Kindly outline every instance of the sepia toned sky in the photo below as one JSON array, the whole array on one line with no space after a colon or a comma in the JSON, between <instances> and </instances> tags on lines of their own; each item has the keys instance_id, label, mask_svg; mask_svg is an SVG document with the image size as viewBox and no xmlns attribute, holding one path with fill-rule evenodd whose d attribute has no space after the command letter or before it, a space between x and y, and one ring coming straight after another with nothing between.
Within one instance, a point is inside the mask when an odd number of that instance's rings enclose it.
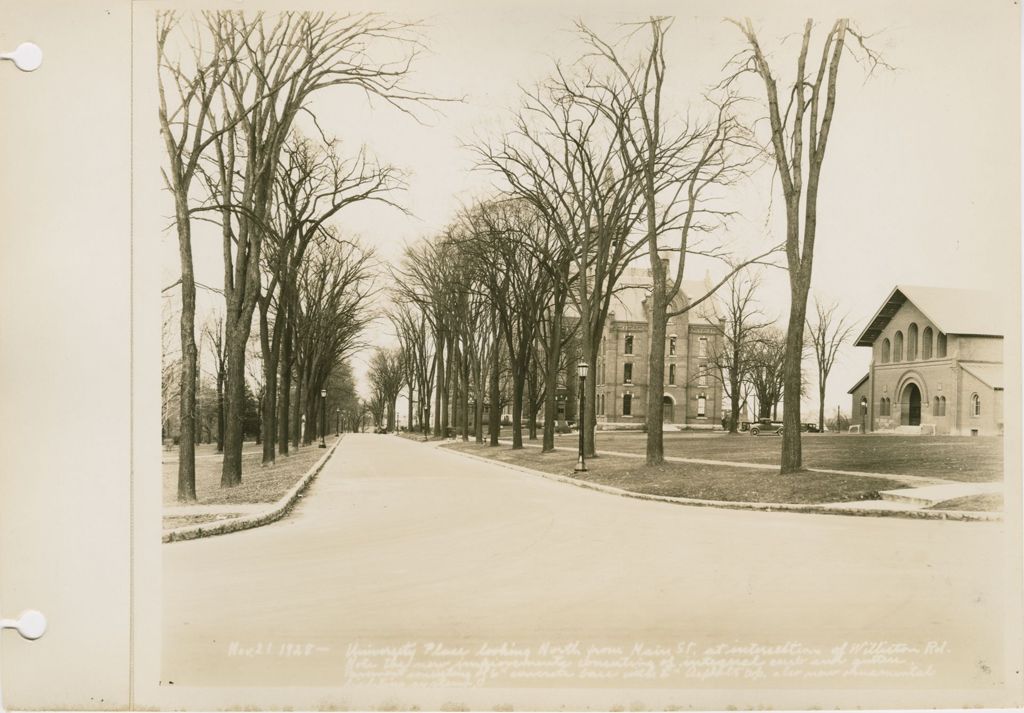
<instances>
[{"instance_id":1,"label":"sepia toned sky","mask_svg":"<svg viewBox=\"0 0 1024 713\"><path fill-rule=\"evenodd\" d=\"M751 16L776 72L787 78L795 66L798 32L809 15L825 26L844 11L894 69L869 74L848 55L841 65L836 113L824 167L818 207L819 225L812 291L864 326L896 284L983 288L1001 292L1008 305L1019 305L1019 75L1016 10L1012 2L735 2L480 2L384 0L323 5L341 11L371 9L422 22L422 38L429 51L416 62L410 86L439 96L462 99L422 114L422 123L353 91L327 91L316 97L313 108L322 127L354 152L359 146L408 172L408 188L399 198L410 214L379 205L355 207L340 214L338 226L373 246L382 262L398 261L405 244L438 232L464 204L492 190L492 177L475 170L467 142L500 135L520 101L520 88L542 80L557 61L570 64L581 52L571 24L579 17L606 39L623 32L620 25L660 13L676 17L668 39L667 101L671 112L702 112L702 92L722 79L727 60L743 47L738 30L723 18ZM784 224L780 192L768 165L728 195L729 206L739 214L720 237L742 257L783 239ZM869 350L850 347L843 350L828 387L826 407L848 409L847 389L866 372ZM761 298L764 311L784 321L788 308L788 282L784 270L765 270ZM220 285L220 247L213 232L196 243L198 279L211 285ZM763 89L751 78L744 86L751 121L763 112ZM163 276L171 283L177 277L176 248L170 235L163 251ZM721 272L720 265L693 262L687 279ZM136 9L136 36L153 25L150 8ZM170 198L164 194L151 204L170 216ZM388 325L382 321L374 340L388 342ZM805 403L805 412L816 410L816 396Z\"/></svg>"}]
</instances>

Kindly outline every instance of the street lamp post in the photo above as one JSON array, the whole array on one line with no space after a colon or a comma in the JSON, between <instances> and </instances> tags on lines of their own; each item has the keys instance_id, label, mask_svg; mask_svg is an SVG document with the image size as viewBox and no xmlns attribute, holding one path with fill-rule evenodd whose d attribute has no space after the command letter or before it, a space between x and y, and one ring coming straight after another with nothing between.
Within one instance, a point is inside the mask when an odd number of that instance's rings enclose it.
<instances>
[{"instance_id":1,"label":"street lamp post","mask_svg":"<svg viewBox=\"0 0 1024 713\"><path fill-rule=\"evenodd\" d=\"M862 427L861 432L862 434L866 433L866 422L868 402L866 397L862 397L860 403L862 410Z\"/></svg>"},{"instance_id":2,"label":"street lamp post","mask_svg":"<svg viewBox=\"0 0 1024 713\"><path fill-rule=\"evenodd\" d=\"M326 443L324 438L326 427L326 400L327 390L322 388L321 393L321 424L320 433L321 437L319 447L322 448L326 448Z\"/></svg>"},{"instance_id":3,"label":"street lamp post","mask_svg":"<svg viewBox=\"0 0 1024 713\"><path fill-rule=\"evenodd\" d=\"M588 370L588 365L585 361L580 361L577 366L579 381L580 398L579 401L579 412L577 420L579 431L579 438L578 461L574 469L575 472L587 472L585 461L584 451L585 395L585 383Z\"/></svg>"},{"instance_id":4,"label":"street lamp post","mask_svg":"<svg viewBox=\"0 0 1024 713\"><path fill-rule=\"evenodd\" d=\"M336 408L336 436L340 435L340 408Z\"/></svg>"}]
</instances>

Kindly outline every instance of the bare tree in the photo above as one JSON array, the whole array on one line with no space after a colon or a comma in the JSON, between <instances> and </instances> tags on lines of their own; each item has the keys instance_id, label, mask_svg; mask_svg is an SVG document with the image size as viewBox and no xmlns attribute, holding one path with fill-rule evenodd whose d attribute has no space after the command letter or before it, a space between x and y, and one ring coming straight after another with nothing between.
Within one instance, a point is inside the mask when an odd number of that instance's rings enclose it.
<instances>
[{"instance_id":1,"label":"bare tree","mask_svg":"<svg viewBox=\"0 0 1024 713\"><path fill-rule=\"evenodd\" d=\"M747 132L733 114L734 96L728 95L716 101L709 99L710 117L702 121L670 116L665 107L664 89L668 68L665 49L671 18L655 17L634 26L626 40L648 31L649 39L635 65L620 58L620 49L579 22L577 28L608 78L588 77L572 86L576 100L591 103L615 123L620 153L640 180L643 211L643 227L653 286L647 303L649 344L646 422L647 432L646 463L656 466L664 461L662 400L664 395L666 333L668 320L692 309L706 300L740 269L773 253L773 248L754 258L730 264L727 275L704 294L680 300L679 296L688 256L695 255L724 259L730 258L723 240L700 239L718 228L731 213L716 207L722 189L743 177L757 154L748 150ZM664 253L660 240L673 232L679 236ZM667 255L674 252L678 258L674 273Z\"/></svg>"},{"instance_id":2,"label":"bare tree","mask_svg":"<svg viewBox=\"0 0 1024 713\"><path fill-rule=\"evenodd\" d=\"M164 182L174 201L174 224L177 235L181 275L180 284L182 307L179 323L181 350L181 377L179 381L179 457L177 497L179 501L195 501L195 448L196 434L195 407L198 352L195 333L196 288L192 251L192 220L195 211L191 196L194 180L199 175L201 158L210 145L234 125L227 121L214 128L215 101L220 94L230 69L248 38L248 28L240 28L234 43L224 43L216 36L205 43L200 33L192 39L184 60L179 58L173 48L172 34L179 24L179 17L170 11L157 14L157 71L159 96L158 117L168 165L161 169Z\"/></svg>"},{"instance_id":3,"label":"bare tree","mask_svg":"<svg viewBox=\"0 0 1024 713\"><path fill-rule=\"evenodd\" d=\"M720 347L711 352L709 363L722 384L724 394L729 403L728 429L730 434L738 433L739 415L743 401L743 387L750 378L752 351L760 332L767 324L757 305L755 294L760 284L760 275L740 273L733 277L719 302L722 306L724 321L721 326Z\"/></svg>"},{"instance_id":4,"label":"bare tree","mask_svg":"<svg viewBox=\"0 0 1024 713\"><path fill-rule=\"evenodd\" d=\"M228 66L218 94L219 104L209 123L220 134L213 144L206 180L209 196L207 208L218 216L223 238L227 372L225 452L221 483L226 488L240 483L245 350L260 289L260 268L265 236L274 232L271 223L275 198L275 184L281 153L299 113L308 112L312 95L327 88L345 86L382 99L408 112L409 102L420 102L427 97L406 90L403 85L418 46L408 24L391 21L372 13L341 15L289 11L270 18L260 13L249 17L240 12L207 13L208 29L219 44L234 51L238 58ZM396 45L403 56L394 61L377 59L382 44L386 55Z\"/></svg>"},{"instance_id":5,"label":"bare tree","mask_svg":"<svg viewBox=\"0 0 1024 713\"><path fill-rule=\"evenodd\" d=\"M778 404L782 400L785 372L785 361L787 357L787 345L785 333L774 327L769 327L760 331L758 337L751 342L747 351L747 368L751 385L757 400L759 418L771 419L777 417Z\"/></svg>"},{"instance_id":6,"label":"bare tree","mask_svg":"<svg viewBox=\"0 0 1024 713\"><path fill-rule=\"evenodd\" d=\"M766 95L771 138L770 145L786 208L786 252L790 285L790 311L787 332L785 361L784 416L785 427L782 448L781 473L801 471L800 411L802 387L801 356L818 221L817 206L821 174L835 111L840 63L845 50L856 51L855 58L868 64L871 70L884 65L879 56L867 47L864 36L851 27L849 19L841 18L833 23L825 36L817 66L807 66L814 23L810 18L806 20L796 64L796 74L788 88L784 87L780 97L778 82L764 53L751 20L733 21L744 37L747 47L734 58L735 73L725 80L730 83L746 73L753 73L759 78ZM847 35L852 36L857 42L847 43Z\"/></svg>"},{"instance_id":7,"label":"bare tree","mask_svg":"<svg viewBox=\"0 0 1024 713\"><path fill-rule=\"evenodd\" d=\"M386 421L378 424L383 426L389 431L393 431L395 427L397 398L405 380L405 376L400 358L399 349L386 349L377 347L371 356L368 375L371 387L375 395L379 396Z\"/></svg>"},{"instance_id":8,"label":"bare tree","mask_svg":"<svg viewBox=\"0 0 1024 713\"><path fill-rule=\"evenodd\" d=\"M827 379L835 363L840 347L852 337L854 325L848 321L848 316L838 314L838 307L837 303L823 304L815 297L815 320L808 319L807 324L809 346L814 350L817 370L819 405L819 417L818 421L819 431L823 431L825 424L825 396Z\"/></svg>"},{"instance_id":9,"label":"bare tree","mask_svg":"<svg viewBox=\"0 0 1024 713\"><path fill-rule=\"evenodd\" d=\"M616 131L626 107L614 107L612 113L576 97L575 82L585 84L592 73L582 64L582 79L571 78L557 66L553 77L534 90L524 92L523 105L511 131L496 143L482 142L476 147L481 167L503 177L511 194L530 204L543 217L557 244L549 247L549 272L557 299L563 292L576 312L582 358L596 374L596 357L611 304L621 275L643 247L633 231L641 219L642 193L638 178L620 150ZM586 413L581 416L586 454L595 457L596 401L596 379L587 380ZM560 326L551 322L550 344L566 342ZM553 347L548 354L547 379L555 378L550 365L557 356ZM546 416L555 412L550 381ZM553 446L553 434L545 430L545 447ZM492 375L492 395L497 393L497 372Z\"/></svg>"},{"instance_id":10,"label":"bare tree","mask_svg":"<svg viewBox=\"0 0 1024 713\"><path fill-rule=\"evenodd\" d=\"M339 157L334 142L321 146L310 140L294 134L283 148L275 182L274 208L271 223L272 231L265 237L264 269L265 283L258 297L261 349L267 387L263 409L263 464L273 463L278 432L278 372L281 376L281 428L280 447L284 454L288 448L287 429L291 380L292 344L294 325L288 318L294 304L296 279L310 240L345 207L357 202L376 199L394 206L387 198L388 193L400 184L393 168L376 164L361 150L350 160Z\"/></svg>"},{"instance_id":11,"label":"bare tree","mask_svg":"<svg viewBox=\"0 0 1024 713\"><path fill-rule=\"evenodd\" d=\"M223 318L219 316L207 322L204 328L204 332L208 339L211 354L214 360L214 376L216 385L217 405L217 452L222 454L224 445L224 388L226 367L225 363L224 340L224 327Z\"/></svg>"}]
</instances>

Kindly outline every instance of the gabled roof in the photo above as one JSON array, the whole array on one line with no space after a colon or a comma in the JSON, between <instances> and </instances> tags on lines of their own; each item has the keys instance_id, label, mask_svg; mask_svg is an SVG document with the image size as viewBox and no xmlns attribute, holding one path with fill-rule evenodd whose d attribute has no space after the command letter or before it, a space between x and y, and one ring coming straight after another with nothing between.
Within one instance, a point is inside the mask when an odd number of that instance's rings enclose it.
<instances>
[{"instance_id":1,"label":"gabled roof","mask_svg":"<svg viewBox=\"0 0 1024 713\"><path fill-rule=\"evenodd\" d=\"M856 346L871 346L901 307L908 301L918 309L943 333L995 336L1002 336L1004 332L1002 313L1002 305L994 294L984 291L963 289L898 285L893 290L874 317L855 342Z\"/></svg>"},{"instance_id":2,"label":"gabled roof","mask_svg":"<svg viewBox=\"0 0 1024 713\"><path fill-rule=\"evenodd\" d=\"M863 384L867 381L870 375L870 372L867 372L860 380L856 382L853 386L848 392L848 394L852 394Z\"/></svg>"},{"instance_id":3,"label":"gabled roof","mask_svg":"<svg viewBox=\"0 0 1024 713\"><path fill-rule=\"evenodd\" d=\"M963 369L977 378L988 386L994 389L999 390L1003 389L1003 365L1001 364L974 362L960 362Z\"/></svg>"}]
</instances>

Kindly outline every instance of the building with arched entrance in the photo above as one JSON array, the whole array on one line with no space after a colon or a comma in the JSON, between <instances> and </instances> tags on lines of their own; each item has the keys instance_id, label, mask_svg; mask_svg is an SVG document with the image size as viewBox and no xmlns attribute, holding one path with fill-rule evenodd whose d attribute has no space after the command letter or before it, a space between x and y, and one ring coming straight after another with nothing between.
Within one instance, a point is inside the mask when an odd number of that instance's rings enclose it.
<instances>
[{"instance_id":1,"label":"building with arched entrance","mask_svg":"<svg viewBox=\"0 0 1024 713\"><path fill-rule=\"evenodd\" d=\"M626 268L612 300L596 364L597 418L599 428L638 427L645 422L647 407L649 343L648 329L649 307L647 300L652 282L650 269ZM721 428L722 388L711 364L713 356L721 347L722 323L715 310L713 300L708 299L690 310L669 319L666 332L664 390L661 406L665 424L686 428ZM712 288L706 281L683 281L680 291L670 303L670 311L679 310L691 300L701 297Z\"/></svg>"},{"instance_id":2,"label":"building with arched entrance","mask_svg":"<svg viewBox=\"0 0 1024 713\"><path fill-rule=\"evenodd\" d=\"M973 435L1001 434L1003 427L1003 342L1002 309L994 295L980 291L900 285L895 288L855 343L873 350L868 373L851 388L853 423L871 431L892 431Z\"/></svg>"}]
</instances>

